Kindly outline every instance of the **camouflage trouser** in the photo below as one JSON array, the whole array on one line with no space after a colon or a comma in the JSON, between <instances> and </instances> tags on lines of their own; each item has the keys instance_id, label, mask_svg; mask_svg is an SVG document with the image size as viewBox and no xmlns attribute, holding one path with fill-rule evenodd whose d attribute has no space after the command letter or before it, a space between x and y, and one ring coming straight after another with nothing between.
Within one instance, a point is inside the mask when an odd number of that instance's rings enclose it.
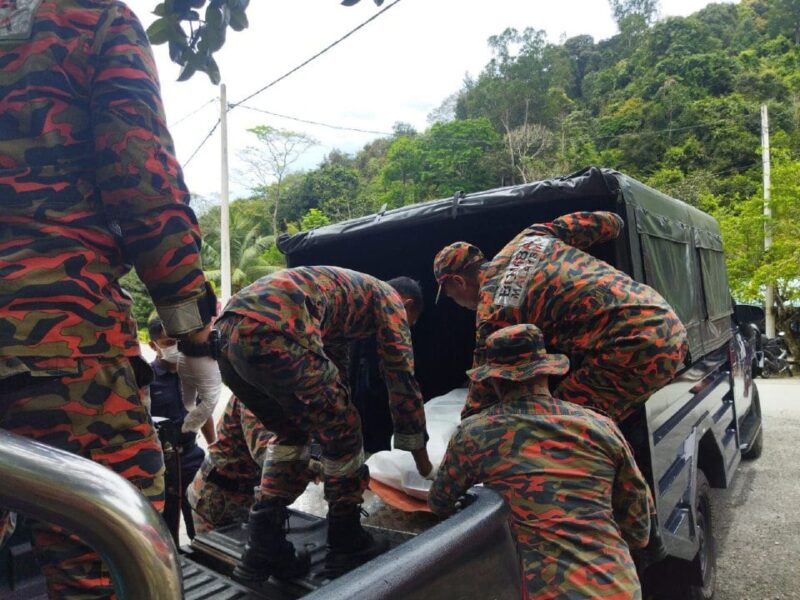
<instances>
[{"instance_id":1,"label":"camouflage trouser","mask_svg":"<svg viewBox=\"0 0 800 600\"><path fill-rule=\"evenodd\" d=\"M532 539L524 535L518 537L518 547L523 577L523 600L589 599L622 600L642 600L641 587L635 566L627 547L609 546L602 555L588 555L576 560L574 556L564 555L559 545L551 544L539 537Z\"/></svg>"},{"instance_id":2,"label":"camouflage trouser","mask_svg":"<svg viewBox=\"0 0 800 600\"><path fill-rule=\"evenodd\" d=\"M82 456L104 465L130 481L160 510L163 505L163 456L149 416L143 405L132 367L127 358L112 359L80 359L69 374L59 377L35 377L28 374L16 375L0 381L0 428ZM32 523L33 545L47 582L50 598L76 600L105 599L114 597L109 571L96 554L76 537L58 527L41 523Z\"/></svg>"},{"instance_id":3,"label":"camouflage trouser","mask_svg":"<svg viewBox=\"0 0 800 600\"><path fill-rule=\"evenodd\" d=\"M602 351L587 354L576 370L570 372L553 393L554 397L579 404L598 407L618 423L626 418L653 393L668 383L683 363L688 347L685 329L679 320L659 318L648 321L646 314L641 314L643 325L636 327L626 323L615 324L606 334L607 338L615 341Z\"/></svg>"},{"instance_id":4,"label":"camouflage trouser","mask_svg":"<svg viewBox=\"0 0 800 600\"><path fill-rule=\"evenodd\" d=\"M304 490L313 476L309 467L311 435L321 444L326 497L331 512L337 512L337 506L360 504L369 479L369 472L364 460L360 418L354 405L350 402L348 387L335 363L327 356L312 352L290 338L246 317L230 316L220 320L217 325L223 338L222 353L219 362L223 381L269 430L275 433L268 446L263 467L259 499L277 498L290 505Z\"/></svg>"},{"instance_id":5,"label":"camouflage trouser","mask_svg":"<svg viewBox=\"0 0 800 600\"><path fill-rule=\"evenodd\" d=\"M250 508L254 501L254 493L257 483L249 486L249 491L245 491L245 485L239 490L226 490L206 478L206 466L210 463L204 463L203 468L197 472L187 491L187 497L192 510L192 515L196 533L205 533L215 529L236 523L242 523L247 521Z\"/></svg>"}]
</instances>

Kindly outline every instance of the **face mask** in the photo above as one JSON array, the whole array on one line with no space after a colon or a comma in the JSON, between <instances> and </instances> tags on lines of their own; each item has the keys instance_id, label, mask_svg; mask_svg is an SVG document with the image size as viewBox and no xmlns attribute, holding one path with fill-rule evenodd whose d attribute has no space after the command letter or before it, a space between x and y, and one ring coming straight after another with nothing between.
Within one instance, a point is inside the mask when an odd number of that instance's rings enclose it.
<instances>
[{"instance_id":1,"label":"face mask","mask_svg":"<svg viewBox=\"0 0 800 600\"><path fill-rule=\"evenodd\" d=\"M167 362L172 363L178 363L179 352L176 344L173 345L161 348L159 347L161 354L161 359Z\"/></svg>"}]
</instances>

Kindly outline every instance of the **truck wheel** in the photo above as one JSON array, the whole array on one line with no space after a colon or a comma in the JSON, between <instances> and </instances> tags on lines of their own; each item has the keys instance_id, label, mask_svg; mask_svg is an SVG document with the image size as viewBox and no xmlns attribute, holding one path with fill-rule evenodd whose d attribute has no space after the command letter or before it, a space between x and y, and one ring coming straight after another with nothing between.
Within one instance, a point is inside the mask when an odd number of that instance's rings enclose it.
<instances>
[{"instance_id":1,"label":"truck wheel","mask_svg":"<svg viewBox=\"0 0 800 600\"><path fill-rule=\"evenodd\" d=\"M758 433L753 441L747 451L742 454L742 458L748 460L755 460L761 456L763 449L763 422ZM752 409L757 417L761 422L761 412L759 392L753 381L753 394L751 411Z\"/></svg>"},{"instance_id":2,"label":"truck wheel","mask_svg":"<svg viewBox=\"0 0 800 600\"><path fill-rule=\"evenodd\" d=\"M650 600L712 600L715 591L717 550L712 525L712 505L710 495L710 486L704 473L698 469L695 501L697 516L696 530L699 543L698 553L691 562L675 558L669 558L655 565L652 573L646 573L648 592L644 596Z\"/></svg>"},{"instance_id":3,"label":"truck wheel","mask_svg":"<svg viewBox=\"0 0 800 600\"><path fill-rule=\"evenodd\" d=\"M713 523L712 506L710 494L710 485L704 473L698 469L697 474L697 482L696 503L698 519L697 528L700 545L697 556L693 562L698 567L698 583L690 586L690 598L700 600L710 600L714 595L716 579L716 569L717 549L713 531Z\"/></svg>"}]
</instances>

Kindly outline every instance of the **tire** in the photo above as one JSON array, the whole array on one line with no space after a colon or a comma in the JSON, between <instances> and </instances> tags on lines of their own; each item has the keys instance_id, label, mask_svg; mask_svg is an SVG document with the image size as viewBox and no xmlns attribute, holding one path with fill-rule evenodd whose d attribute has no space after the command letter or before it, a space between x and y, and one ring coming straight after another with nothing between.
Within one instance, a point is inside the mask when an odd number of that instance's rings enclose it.
<instances>
[{"instance_id":1,"label":"tire","mask_svg":"<svg viewBox=\"0 0 800 600\"><path fill-rule=\"evenodd\" d=\"M762 423L758 433L751 443L747 451L742 454L742 458L746 460L755 460L761 456L763 449L763 423ZM756 411L755 413L759 421L761 421L761 415L760 398L758 390L753 382L753 394L751 410Z\"/></svg>"},{"instance_id":2,"label":"tire","mask_svg":"<svg viewBox=\"0 0 800 600\"><path fill-rule=\"evenodd\" d=\"M698 469L697 474L695 502L697 517L696 529L699 542L699 548L696 557L690 561L673 558L669 558L654 566L652 573L648 572L647 582L645 586L645 597L649 600L713 600L717 573L717 549L713 531L713 509L710 494L710 486L704 473Z\"/></svg>"}]
</instances>

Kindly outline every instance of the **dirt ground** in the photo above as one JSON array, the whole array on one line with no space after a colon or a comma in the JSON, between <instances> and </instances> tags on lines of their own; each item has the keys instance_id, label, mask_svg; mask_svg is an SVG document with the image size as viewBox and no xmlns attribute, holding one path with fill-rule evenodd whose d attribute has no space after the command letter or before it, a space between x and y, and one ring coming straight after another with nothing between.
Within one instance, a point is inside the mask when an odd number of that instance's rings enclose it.
<instances>
[{"instance_id":1,"label":"dirt ground","mask_svg":"<svg viewBox=\"0 0 800 600\"><path fill-rule=\"evenodd\" d=\"M800 599L800 378L773 380L756 379L760 393L764 432L764 452L756 461L742 461L731 489L714 491L715 530L718 547L718 570L715 600L781 600Z\"/></svg>"}]
</instances>

